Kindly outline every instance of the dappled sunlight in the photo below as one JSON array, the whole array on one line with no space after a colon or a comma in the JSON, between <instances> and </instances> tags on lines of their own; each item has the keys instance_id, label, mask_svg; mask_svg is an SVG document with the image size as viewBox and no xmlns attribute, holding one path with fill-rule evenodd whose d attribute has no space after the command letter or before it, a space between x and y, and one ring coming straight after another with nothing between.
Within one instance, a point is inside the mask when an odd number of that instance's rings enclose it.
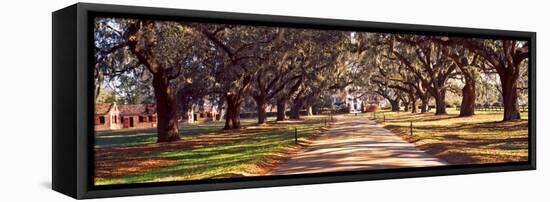
<instances>
[{"instance_id":1,"label":"dappled sunlight","mask_svg":"<svg viewBox=\"0 0 550 202\"><path fill-rule=\"evenodd\" d=\"M167 143L142 143L142 141L135 142L135 137L148 136L153 136L157 134L133 134L126 131L122 134L116 134L96 136L96 141L106 141L103 146L96 146L95 152L96 170L96 184L100 185L109 184L118 184L180 180L186 180L210 178L222 178L236 176L262 175L282 161L288 159L293 152L302 148L310 142L312 137L320 131L322 124L321 119L305 119L298 122L280 123L269 122L264 125L259 126L246 119L242 122L251 123L238 130L222 130L219 123L213 122L186 125L187 128L179 128L182 133L181 140ZM296 128L300 135L299 139L300 145L294 145L294 135L290 133L290 128ZM107 141L113 141L112 137L118 139L113 143Z\"/></svg>"},{"instance_id":2,"label":"dappled sunlight","mask_svg":"<svg viewBox=\"0 0 550 202\"><path fill-rule=\"evenodd\" d=\"M380 111L376 116L376 123L372 119L372 115L362 114L357 116L339 115L333 117L334 121L325 126L326 116L305 117L299 120L276 122L271 120L264 124L258 125L251 119L243 119L243 128L235 130L222 130L223 125L218 122L206 122L198 124L185 124L180 130L182 140L168 143L154 143L156 133L150 133L145 130L125 131L121 133L105 132L96 136L96 142L101 143L95 148L96 172L96 184L119 184L181 180L192 180L210 178L223 178L265 175L285 175L292 174L399 168L440 166L450 164L463 164L520 161L527 159L527 120L503 122L498 120L499 114L483 113L470 117L459 117L451 112L447 115L437 116L430 113L420 114L400 113L390 112L384 115ZM413 121L414 136L409 136L409 121ZM299 133L298 144L294 144L294 131ZM387 118L385 123L381 117Z\"/></svg>"},{"instance_id":3,"label":"dappled sunlight","mask_svg":"<svg viewBox=\"0 0 550 202\"><path fill-rule=\"evenodd\" d=\"M384 123L388 129L433 155L446 160L447 162L455 164L469 164L490 163L513 162L527 161L528 155L528 120L519 120L502 122L502 112L476 112L476 115L467 117L457 117L457 111L451 109L449 115L440 117L432 114L414 115L403 113L399 115L393 114ZM420 117L426 117L413 122L413 136L410 135L410 121L412 116ZM449 118L449 116L454 116L454 118Z\"/></svg>"},{"instance_id":4,"label":"dappled sunlight","mask_svg":"<svg viewBox=\"0 0 550 202\"><path fill-rule=\"evenodd\" d=\"M129 159L127 158L125 159L121 159L107 160L96 163L95 176L98 178L105 178L114 177L136 173L147 171L156 168L168 166L175 164L175 160L155 158L157 159L137 159L133 158Z\"/></svg>"},{"instance_id":5,"label":"dappled sunlight","mask_svg":"<svg viewBox=\"0 0 550 202\"><path fill-rule=\"evenodd\" d=\"M292 120L287 120L281 121L277 121L277 123L281 124L296 123L302 123L305 121L303 120L296 119Z\"/></svg>"}]
</instances>

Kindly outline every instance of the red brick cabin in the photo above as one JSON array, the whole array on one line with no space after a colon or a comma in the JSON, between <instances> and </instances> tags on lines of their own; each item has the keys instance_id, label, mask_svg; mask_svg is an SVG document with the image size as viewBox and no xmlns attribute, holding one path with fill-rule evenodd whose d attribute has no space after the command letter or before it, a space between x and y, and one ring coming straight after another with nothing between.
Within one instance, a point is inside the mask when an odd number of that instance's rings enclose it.
<instances>
[{"instance_id":1,"label":"red brick cabin","mask_svg":"<svg viewBox=\"0 0 550 202\"><path fill-rule=\"evenodd\" d=\"M157 126L157 119L156 106L153 104L141 104L119 105L115 103L107 103L103 104L96 104L95 115L95 130L112 130L124 128L152 128Z\"/></svg>"},{"instance_id":2,"label":"red brick cabin","mask_svg":"<svg viewBox=\"0 0 550 202\"><path fill-rule=\"evenodd\" d=\"M156 106L153 104L133 104L129 105L119 105L120 112L120 116L122 119L123 128L148 128L157 127L157 119Z\"/></svg>"},{"instance_id":3,"label":"red brick cabin","mask_svg":"<svg viewBox=\"0 0 550 202\"><path fill-rule=\"evenodd\" d=\"M100 104L96 104L95 107L95 129L98 130L107 130L118 129L122 128L122 124L120 120L119 109L116 103L104 103Z\"/></svg>"}]
</instances>

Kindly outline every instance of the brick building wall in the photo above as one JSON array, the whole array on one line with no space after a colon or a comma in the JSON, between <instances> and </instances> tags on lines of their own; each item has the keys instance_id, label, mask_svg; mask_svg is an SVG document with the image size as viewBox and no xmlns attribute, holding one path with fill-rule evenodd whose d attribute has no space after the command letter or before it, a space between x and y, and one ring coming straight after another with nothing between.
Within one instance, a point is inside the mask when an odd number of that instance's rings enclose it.
<instances>
[{"instance_id":1,"label":"brick building wall","mask_svg":"<svg viewBox=\"0 0 550 202\"><path fill-rule=\"evenodd\" d=\"M122 127L125 128L148 128L157 127L157 118L156 113L155 115L151 115L147 116L143 115L143 116L136 115L132 115L122 116Z\"/></svg>"},{"instance_id":2,"label":"brick building wall","mask_svg":"<svg viewBox=\"0 0 550 202\"><path fill-rule=\"evenodd\" d=\"M147 106L145 105L123 105L117 106L116 103L108 104L96 104L95 127L96 130L113 130L125 128L150 128L157 127L157 117L156 113L150 113L155 110L151 108L152 105Z\"/></svg>"},{"instance_id":3,"label":"brick building wall","mask_svg":"<svg viewBox=\"0 0 550 202\"><path fill-rule=\"evenodd\" d=\"M120 118L119 111L115 103L109 109L108 113L102 114L96 114L95 117L95 129L98 130L111 130L118 129L122 128L122 123L120 122Z\"/></svg>"}]
</instances>

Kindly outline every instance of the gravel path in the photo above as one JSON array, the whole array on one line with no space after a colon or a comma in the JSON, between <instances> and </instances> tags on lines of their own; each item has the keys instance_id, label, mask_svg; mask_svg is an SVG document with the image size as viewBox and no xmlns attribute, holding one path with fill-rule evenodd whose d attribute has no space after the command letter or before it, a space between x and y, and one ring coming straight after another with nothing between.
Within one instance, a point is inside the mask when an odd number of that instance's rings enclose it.
<instances>
[{"instance_id":1,"label":"gravel path","mask_svg":"<svg viewBox=\"0 0 550 202\"><path fill-rule=\"evenodd\" d=\"M415 167L438 166L445 165L444 162L418 149L412 144L405 141L379 124L365 117L357 116L348 116L338 115L334 123L317 139L305 149L269 173L271 175L301 174L306 173L331 172L340 171L363 170L409 167Z\"/></svg>"}]
</instances>

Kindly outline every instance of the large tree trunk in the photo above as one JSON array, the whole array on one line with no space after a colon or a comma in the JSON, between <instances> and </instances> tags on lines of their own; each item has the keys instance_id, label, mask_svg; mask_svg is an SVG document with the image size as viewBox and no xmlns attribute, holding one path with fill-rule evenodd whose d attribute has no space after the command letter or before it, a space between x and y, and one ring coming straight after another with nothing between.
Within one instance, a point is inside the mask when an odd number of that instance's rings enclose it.
<instances>
[{"instance_id":1,"label":"large tree trunk","mask_svg":"<svg viewBox=\"0 0 550 202\"><path fill-rule=\"evenodd\" d=\"M420 110L421 108L421 113L426 113L428 112L429 98L426 98L421 100L421 105Z\"/></svg>"},{"instance_id":2,"label":"large tree trunk","mask_svg":"<svg viewBox=\"0 0 550 202\"><path fill-rule=\"evenodd\" d=\"M154 74L153 80L154 94L155 92L158 122L157 131L157 142L168 142L175 141L180 139L178 130L177 121L176 101L174 91L171 86L168 80L162 72Z\"/></svg>"},{"instance_id":3,"label":"large tree trunk","mask_svg":"<svg viewBox=\"0 0 550 202\"><path fill-rule=\"evenodd\" d=\"M391 105L391 111L394 112L398 112L399 110L399 99L394 100L388 99Z\"/></svg>"},{"instance_id":4,"label":"large tree trunk","mask_svg":"<svg viewBox=\"0 0 550 202\"><path fill-rule=\"evenodd\" d=\"M518 101L518 97L517 88L516 84L517 78L512 78L508 75L504 75L506 76L501 76L502 90L504 109L504 114L503 121L518 120L520 119L520 115Z\"/></svg>"},{"instance_id":5,"label":"large tree trunk","mask_svg":"<svg viewBox=\"0 0 550 202\"><path fill-rule=\"evenodd\" d=\"M232 120L234 116L235 103L234 96L232 95L225 95L226 103L226 108L227 106L225 117L225 125L223 129L226 130L230 130L233 128L232 125Z\"/></svg>"},{"instance_id":6,"label":"large tree trunk","mask_svg":"<svg viewBox=\"0 0 550 202\"><path fill-rule=\"evenodd\" d=\"M445 90L442 90L440 91L434 95L434 97L436 101L436 110L435 115L440 115L447 114L446 110L445 95Z\"/></svg>"},{"instance_id":7,"label":"large tree trunk","mask_svg":"<svg viewBox=\"0 0 550 202\"><path fill-rule=\"evenodd\" d=\"M218 112L215 118L216 121L220 121L224 116L225 112L223 105L224 107L224 102L219 102L217 106L217 110L216 111Z\"/></svg>"},{"instance_id":8,"label":"large tree trunk","mask_svg":"<svg viewBox=\"0 0 550 202\"><path fill-rule=\"evenodd\" d=\"M409 103L404 103L404 111L407 112L409 111Z\"/></svg>"},{"instance_id":9,"label":"large tree trunk","mask_svg":"<svg viewBox=\"0 0 550 202\"><path fill-rule=\"evenodd\" d=\"M411 106L412 110L411 108L411 113L417 113L417 101L415 97L413 96L411 96Z\"/></svg>"},{"instance_id":10,"label":"large tree trunk","mask_svg":"<svg viewBox=\"0 0 550 202\"><path fill-rule=\"evenodd\" d=\"M258 124L264 124L266 121L266 105L265 96L254 96L254 99L256 103L257 107Z\"/></svg>"},{"instance_id":11,"label":"large tree trunk","mask_svg":"<svg viewBox=\"0 0 550 202\"><path fill-rule=\"evenodd\" d=\"M229 108L227 108L224 118L225 118L225 124L223 130L230 130L231 128L231 117L233 116L232 114L232 110Z\"/></svg>"},{"instance_id":12,"label":"large tree trunk","mask_svg":"<svg viewBox=\"0 0 550 202\"><path fill-rule=\"evenodd\" d=\"M319 106L317 105L313 105L312 108L312 114L314 115L318 115L319 113Z\"/></svg>"},{"instance_id":13,"label":"large tree trunk","mask_svg":"<svg viewBox=\"0 0 550 202\"><path fill-rule=\"evenodd\" d=\"M480 40L473 40L469 41L461 40L456 41L450 40L451 43L459 44L475 52L491 63L499 75L501 83L504 109L503 121L516 120L520 119L520 115L518 101L518 94L516 86L520 71L519 70L519 65L525 60L529 58L529 43L521 44L514 40L499 40L500 44L501 50L496 51L489 45L479 41Z\"/></svg>"},{"instance_id":14,"label":"large tree trunk","mask_svg":"<svg viewBox=\"0 0 550 202\"><path fill-rule=\"evenodd\" d=\"M291 107L290 114L289 118L292 119L300 119L300 111L303 106L303 101L300 99L295 99L292 106Z\"/></svg>"},{"instance_id":15,"label":"large tree trunk","mask_svg":"<svg viewBox=\"0 0 550 202\"><path fill-rule=\"evenodd\" d=\"M237 103L234 109L233 108L232 124L232 128L235 129L240 129L241 125L240 118L240 105L237 101Z\"/></svg>"},{"instance_id":16,"label":"large tree trunk","mask_svg":"<svg viewBox=\"0 0 550 202\"><path fill-rule=\"evenodd\" d=\"M227 94L225 96L227 107L226 114L225 118L226 118L224 129L224 130L239 129L240 129L241 125L240 120L240 110L241 102L238 97L233 94Z\"/></svg>"},{"instance_id":17,"label":"large tree trunk","mask_svg":"<svg viewBox=\"0 0 550 202\"><path fill-rule=\"evenodd\" d=\"M470 116L474 115L475 107L475 97L476 99L475 90L475 82L471 79L466 79L465 85L462 90L462 100L460 108L460 115L458 115L462 117L466 116Z\"/></svg>"},{"instance_id":18,"label":"large tree trunk","mask_svg":"<svg viewBox=\"0 0 550 202\"><path fill-rule=\"evenodd\" d=\"M427 98L426 100L422 100L422 104L420 104L420 113L424 113L428 112L428 105L429 101Z\"/></svg>"},{"instance_id":19,"label":"large tree trunk","mask_svg":"<svg viewBox=\"0 0 550 202\"><path fill-rule=\"evenodd\" d=\"M155 60L151 60L149 56L150 52L146 52L154 48L147 49L139 47L140 37L138 33L142 24L138 22L134 24L133 23L129 24L127 31L128 37L128 42L129 50L136 56L140 63L145 65L149 71L153 74L153 85L157 108L158 125L157 126L157 142L168 142L175 141L180 139L177 124L177 110L175 93L170 84L168 76ZM147 21L145 25L149 32L154 25L154 21ZM149 42L153 42L156 40L149 40L146 45L155 45Z\"/></svg>"},{"instance_id":20,"label":"large tree trunk","mask_svg":"<svg viewBox=\"0 0 550 202\"><path fill-rule=\"evenodd\" d=\"M277 102L277 121L281 121L285 120L286 103L287 101L284 99L278 99Z\"/></svg>"},{"instance_id":21,"label":"large tree trunk","mask_svg":"<svg viewBox=\"0 0 550 202\"><path fill-rule=\"evenodd\" d=\"M418 93L416 94L418 97L420 101L420 106L419 108L421 113L425 113L428 112L428 108L430 96L427 91L423 93Z\"/></svg>"}]
</instances>

